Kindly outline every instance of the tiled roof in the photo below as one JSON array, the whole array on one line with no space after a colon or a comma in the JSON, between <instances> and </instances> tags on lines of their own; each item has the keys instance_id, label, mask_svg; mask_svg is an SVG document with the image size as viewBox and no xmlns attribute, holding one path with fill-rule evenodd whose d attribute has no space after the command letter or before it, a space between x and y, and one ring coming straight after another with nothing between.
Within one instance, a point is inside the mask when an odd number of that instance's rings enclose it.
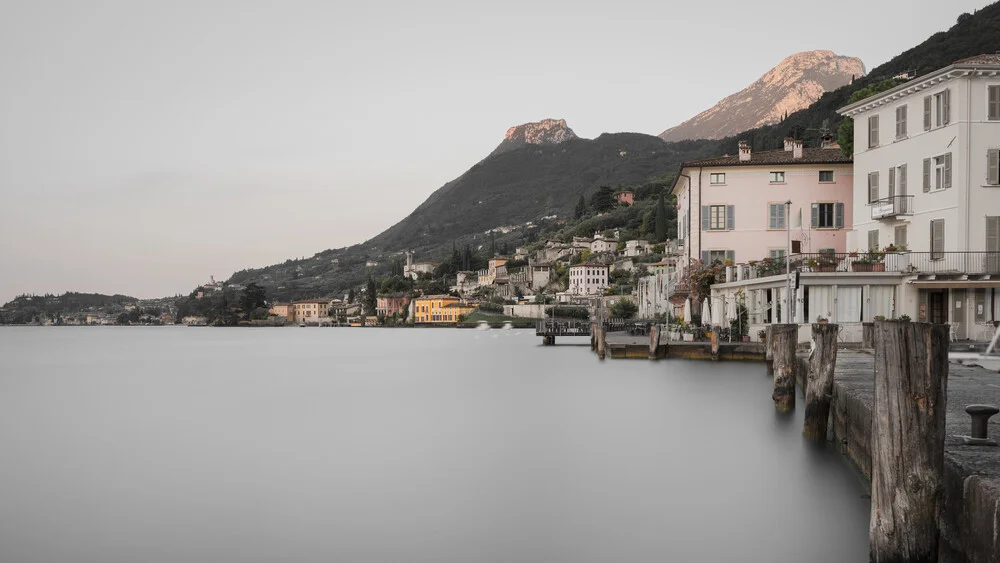
<instances>
[{"instance_id":1,"label":"tiled roof","mask_svg":"<svg viewBox=\"0 0 1000 563\"><path fill-rule=\"evenodd\" d=\"M845 156L839 148L804 148L802 152L802 158L795 159L792 151L786 151L782 149L765 151L752 151L750 161L740 161L739 154L685 162L682 166L687 167L775 165L830 164L848 164L852 162L852 156Z\"/></svg>"},{"instance_id":2,"label":"tiled roof","mask_svg":"<svg viewBox=\"0 0 1000 563\"><path fill-rule=\"evenodd\" d=\"M1000 53L996 53L992 54L982 54L956 61L954 64L959 65L995 65L1000 66Z\"/></svg>"},{"instance_id":3,"label":"tiled roof","mask_svg":"<svg viewBox=\"0 0 1000 563\"><path fill-rule=\"evenodd\" d=\"M601 267L606 268L607 266L603 264L594 263L586 262L588 263L583 263L572 265L571 264L571 268L584 267Z\"/></svg>"}]
</instances>

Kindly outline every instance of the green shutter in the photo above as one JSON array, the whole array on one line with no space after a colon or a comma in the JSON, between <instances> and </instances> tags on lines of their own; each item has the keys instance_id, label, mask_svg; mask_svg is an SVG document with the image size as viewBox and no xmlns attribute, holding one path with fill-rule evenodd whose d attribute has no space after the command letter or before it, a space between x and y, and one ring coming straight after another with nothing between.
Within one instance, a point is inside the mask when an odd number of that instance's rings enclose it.
<instances>
[{"instance_id":1,"label":"green shutter","mask_svg":"<svg viewBox=\"0 0 1000 563\"><path fill-rule=\"evenodd\" d=\"M944 155L944 188L950 188L952 185L952 153L949 152Z\"/></svg>"},{"instance_id":2,"label":"green shutter","mask_svg":"<svg viewBox=\"0 0 1000 563\"><path fill-rule=\"evenodd\" d=\"M814 202L811 206L811 226L813 229L818 228L819 218L819 204Z\"/></svg>"},{"instance_id":3,"label":"green shutter","mask_svg":"<svg viewBox=\"0 0 1000 563\"><path fill-rule=\"evenodd\" d=\"M735 226L735 205L726 205L726 230L734 230Z\"/></svg>"},{"instance_id":4,"label":"green shutter","mask_svg":"<svg viewBox=\"0 0 1000 563\"><path fill-rule=\"evenodd\" d=\"M931 184L931 159L926 157L923 161L923 192L929 192Z\"/></svg>"},{"instance_id":5,"label":"green shutter","mask_svg":"<svg viewBox=\"0 0 1000 563\"><path fill-rule=\"evenodd\" d=\"M987 161L988 168L987 173L987 184L992 185L1000 185L1000 149L989 149ZM996 87L998 92L1000 92L1000 87Z\"/></svg>"},{"instance_id":6,"label":"green shutter","mask_svg":"<svg viewBox=\"0 0 1000 563\"><path fill-rule=\"evenodd\" d=\"M945 241L944 220L933 220L930 222L931 232L931 259L938 259L943 258L943 254Z\"/></svg>"},{"instance_id":7,"label":"green shutter","mask_svg":"<svg viewBox=\"0 0 1000 563\"><path fill-rule=\"evenodd\" d=\"M835 227L839 229L843 228L844 224L844 203L835 203Z\"/></svg>"},{"instance_id":8,"label":"green shutter","mask_svg":"<svg viewBox=\"0 0 1000 563\"><path fill-rule=\"evenodd\" d=\"M710 223L710 206L702 206L702 213L701 230L708 230Z\"/></svg>"}]
</instances>

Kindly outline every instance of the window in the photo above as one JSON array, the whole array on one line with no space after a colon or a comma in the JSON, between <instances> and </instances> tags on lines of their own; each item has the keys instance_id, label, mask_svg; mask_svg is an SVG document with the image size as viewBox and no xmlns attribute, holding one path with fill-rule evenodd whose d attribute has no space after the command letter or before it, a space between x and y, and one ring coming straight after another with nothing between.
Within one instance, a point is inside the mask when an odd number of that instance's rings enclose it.
<instances>
[{"instance_id":1,"label":"window","mask_svg":"<svg viewBox=\"0 0 1000 563\"><path fill-rule=\"evenodd\" d=\"M783 203L770 203L768 206L769 214L768 229L786 229L786 205Z\"/></svg>"},{"instance_id":2,"label":"window","mask_svg":"<svg viewBox=\"0 0 1000 563\"><path fill-rule=\"evenodd\" d=\"M735 227L735 207L731 205L712 205L710 206L702 206L702 230L733 230Z\"/></svg>"},{"instance_id":3,"label":"window","mask_svg":"<svg viewBox=\"0 0 1000 563\"><path fill-rule=\"evenodd\" d=\"M769 249L769 257L773 260L784 260L785 256L786 249Z\"/></svg>"},{"instance_id":4,"label":"window","mask_svg":"<svg viewBox=\"0 0 1000 563\"><path fill-rule=\"evenodd\" d=\"M710 176L710 184L726 184L726 173L712 173Z\"/></svg>"},{"instance_id":5,"label":"window","mask_svg":"<svg viewBox=\"0 0 1000 563\"><path fill-rule=\"evenodd\" d=\"M897 183L897 195L906 195L907 191L907 166L904 164L897 167L897 172L898 176Z\"/></svg>"},{"instance_id":6,"label":"window","mask_svg":"<svg viewBox=\"0 0 1000 563\"><path fill-rule=\"evenodd\" d=\"M925 96L923 99L923 125L925 131L929 131L932 126L932 96Z\"/></svg>"},{"instance_id":7,"label":"window","mask_svg":"<svg viewBox=\"0 0 1000 563\"><path fill-rule=\"evenodd\" d=\"M785 172L769 172L769 179L770 183L785 183Z\"/></svg>"},{"instance_id":8,"label":"window","mask_svg":"<svg viewBox=\"0 0 1000 563\"><path fill-rule=\"evenodd\" d=\"M879 143L879 130L878 115L870 116L868 122L868 147L871 148L877 147Z\"/></svg>"},{"instance_id":9,"label":"window","mask_svg":"<svg viewBox=\"0 0 1000 563\"><path fill-rule=\"evenodd\" d=\"M895 227L894 232L894 245L898 247L904 247L908 244L907 241L907 229L906 225L900 225Z\"/></svg>"},{"instance_id":10,"label":"window","mask_svg":"<svg viewBox=\"0 0 1000 563\"><path fill-rule=\"evenodd\" d=\"M823 183L827 183L834 182L834 171L819 171L819 182Z\"/></svg>"},{"instance_id":11,"label":"window","mask_svg":"<svg viewBox=\"0 0 1000 563\"><path fill-rule=\"evenodd\" d=\"M1000 252L1000 216L988 216L986 219L986 243L985 250L988 252L995 253Z\"/></svg>"},{"instance_id":12,"label":"window","mask_svg":"<svg viewBox=\"0 0 1000 563\"><path fill-rule=\"evenodd\" d=\"M812 203L812 228L817 229L838 229L843 228L844 218L844 203Z\"/></svg>"},{"instance_id":13,"label":"window","mask_svg":"<svg viewBox=\"0 0 1000 563\"><path fill-rule=\"evenodd\" d=\"M944 155L938 156L933 158L934 170L934 189L937 190L951 188L952 171L951 152Z\"/></svg>"},{"instance_id":14,"label":"window","mask_svg":"<svg viewBox=\"0 0 1000 563\"><path fill-rule=\"evenodd\" d=\"M868 233L868 249L879 249L879 230L869 230Z\"/></svg>"},{"instance_id":15,"label":"window","mask_svg":"<svg viewBox=\"0 0 1000 563\"><path fill-rule=\"evenodd\" d=\"M950 90L947 89L942 92L934 95L934 108L936 113L935 126L939 127L948 125L950 121Z\"/></svg>"},{"instance_id":16,"label":"window","mask_svg":"<svg viewBox=\"0 0 1000 563\"><path fill-rule=\"evenodd\" d=\"M944 259L945 232L944 230L945 224L943 219L939 219L930 221L930 241L931 259L935 260Z\"/></svg>"},{"instance_id":17,"label":"window","mask_svg":"<svg viewBox=\"0 0 1000 563\"><path fill-rule=\"evenodd\" d=\"M995 186L1000 184L1000 149L988 149L987 154L987 184Z\"/></svg>"},{"instance_id":18,"label":"window","mask_svg":"<svg viewBox=\"0 0 1000 563\"><path fill-rule=\"evenodd\" d=\"M703 251L703 261L709 264L716 263L714 262L724 263L726 260L735 261L734 251L730 250L709 250L707 251Z\"/></svg>"},{"instance_id":19,"label":"window","mask_svg":"<svg viewBox=\"0 0 1000 563\"><path fill-rule=\"evenodd\" d=\"M1000 85L992 85L988 87L988 103L987 120L1000 120Z\"/></svg>"},{"instance_id":20,"label":"window","mask_svg":"<svg viewBox=\"0 0 1000 563\"><path fill-rule=\"evenodd\" d=\"M896 139L902 139L907 137L907 105L903 105L896 108L895 112L896 116Z\"/></svg>"},{"instance_id":21,"label":"window","mask_svg":"<svg viewBox=\"0 0 1000 563\"><path fill-rule=\"evenodd\" d=\"M868 174L868 202L871 203L878 201L879 194L878 183L879 179L878 177L879 173L876 171Z\"/></svg>"},{"instance_id":22,"label":"window","mask_svg":"<svg viewBox=\"0 0 1000 563\"><path fill-rule=\"evenodd\" d=\"M887 196L890 198L895 195L895 191L896 167L890 167L887 179L888 181L887 192Z\"/></svg>"}]
</instances>

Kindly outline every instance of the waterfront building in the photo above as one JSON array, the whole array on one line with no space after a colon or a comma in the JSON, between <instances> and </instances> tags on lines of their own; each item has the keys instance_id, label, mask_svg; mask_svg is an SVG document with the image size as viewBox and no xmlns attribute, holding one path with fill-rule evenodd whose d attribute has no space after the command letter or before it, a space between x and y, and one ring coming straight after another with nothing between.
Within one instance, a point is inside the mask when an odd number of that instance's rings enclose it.
<instances>
[{"instance_id":1,"label":"waterfront building","mask_svg":"<svg viewBox=\"0 0 1000 563\"><path fill-rule=\"evenodd\" d=\"M600 295L608 286L608 266L600 264L592 263L588 263L575 264L571 266L569 272L569 287L568 292L573 295L579 296L586 295Z\"/></svg>"},{"instance_id":2,"label":"waterfront building","mask_svg":"<svg viewBox=\"0 0 1000 563\"><path fill-rule=\"evenodd\" d=\"M287 322L295 322L295 308L292 303L277 302L272 304L268 311L270 315L285 317Z\"/></svg>"},{"instance_id":3,"label":"waterfront building","mask_svg":"<svg viewBox=\"0 0 1000 563\"><path fill-rule=\"evenodd\" d=\"M477 308L472 305L464 304L458 297L447 295L431 295L414 298L412 306L415 323L453 323L458 322L460 316L467 315Z\"/></svg>"},{"instance_id":4,"label":"waterfront building","mask_svg":"<svg viewBox=\"0 0 1000 563\"><path fill-rule=\"evenodd\" d=\"M293 302L294 319L290 319L301 323L310 324L318 324L328 321L331 299L308 299Z\"/></svg>"},{"instance_id":5,"label":"waterfront building","mask_svg":"<svg viewBox=\"0 0 1000 563\"><path fill-rule=\"evenodd\" d=\"M395 314L402 315L404 309L409 304L410 299L407 295L400 294L389 296L381 296L377 297L377 303L376 310L377 314L386 317L390 317Z\"/></svg>"},{"instance_id":6,"label":"waterfront building","mask_svg":"<svg viewBox=\"0 0 1000 563\"><path fill-rule=\"evenodd\" d=\"M1000 198L1000 54L989 54L965 59L840 109L839 113L854 120L854 150L855 178L854 207L858 212L848 237L850 248L895 249L903 252L885 254L881 268L907 274L898 291L899 311L921 321L952 324L955 338L982 339L1000 317Z\"/></svg>"},{"instance_id":7,"label":"waterfront building","mask_svg":"<svg viewBox=\"0 0 1000 563\"><path fill-rule=\"evenodd\" d=\"M672 188L678 204L677 238L680 243L681 269L696 259L705 263L746 261L784 256L787 245L786 227L790 227L792 251L801 253L844 252L847 248L846 234L852 225L853 215L854 180L851 158L830 144L820 148L805 148L801 141L788 138L780 150L755 151L745 142L740 141L738 154L686 162L682 164Z\"/></svg>"}]
</instances>

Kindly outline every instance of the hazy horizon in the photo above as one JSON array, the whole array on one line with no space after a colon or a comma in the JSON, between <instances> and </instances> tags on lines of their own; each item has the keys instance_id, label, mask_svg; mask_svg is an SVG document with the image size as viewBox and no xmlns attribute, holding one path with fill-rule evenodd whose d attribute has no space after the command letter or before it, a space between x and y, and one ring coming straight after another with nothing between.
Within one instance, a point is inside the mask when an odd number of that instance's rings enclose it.
<instances>
[{"instance_id":1,"label":"hazy horizon","mask_svg":"<svg viewBox=\"0 0 1000 563\"><path fill-rule=\"evenodd\" d=\"M294 2L8 2L0 26L0 170L1 304L22 293L100 292L148 298L184 294L209 278L226 279L235 271L363 242L399 221L434 191L489 154L509 127L550 117L564 120L583 138L621 130L657 135L747 86L791 53L821 49L860 58L869 70L954 24L959 14L985 7L985 2L960 0L945 7L927 2L866 2L848 0L825 12L791 9L786 2L718 2L710 4L521 2L485 7L456 2L386 5Z\"/></svg>"}]
</instances>

